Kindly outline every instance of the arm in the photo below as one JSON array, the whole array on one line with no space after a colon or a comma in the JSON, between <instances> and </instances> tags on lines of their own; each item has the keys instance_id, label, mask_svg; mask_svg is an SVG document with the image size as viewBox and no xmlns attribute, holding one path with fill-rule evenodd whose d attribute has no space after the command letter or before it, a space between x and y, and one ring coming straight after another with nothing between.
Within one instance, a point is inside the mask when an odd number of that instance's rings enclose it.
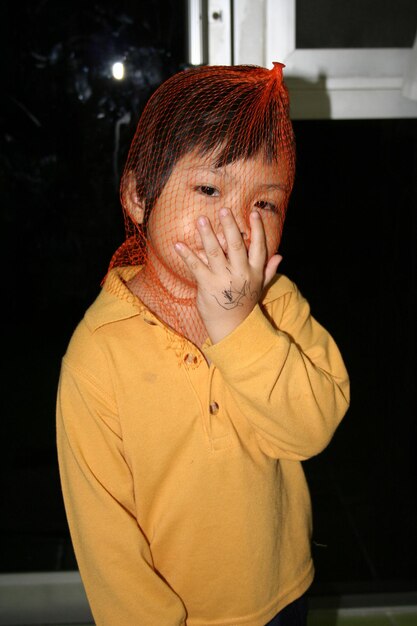
<instances>
[{"instance_id":1,"label":"arm","mask_svg":"<svg viewBox=\"0 0 417 626\"><path fill-rule=\"evenodd\" d=\"M86 592L97 626L132 626L137 623L146 626L178 626L185 623L185 611L180 599L155 572L148 542L136 520L132 476L124 457L122 436L113 399L88 374L70 366L64 359L59 386L57 409L57 440L60 474L67 517L77 560Z\"/></svg>"},{"instance_id":2,"label":"arm","mask_svg":"<svg viewBox=\"0 0 417 626\"><path fill-rule=\"evenodd\" d=\"M259 303L264 288L272 281L281 258L268 250L265 232L260 214L255 211L250 213L251 242L247 252L232 212L221 210L220 219L227 244L226 255L207 218L197 220L197 227L207 255L208 263L204 263L182 243L176 246L177 251L195 278L197 285L197 307L213 344L205 354L220 370L242 413L250 422L265 453L275 457L302 460L319 453L328 443L348 407L349 385L347 373L338 349L332 338L311 316L308 304L293 285L288 282L285 299L271 305L269 312L263 311Z\"/></svg>"},{"instance_id":3,"label":"arm","mask_svg":"<svg viewBox=\"0 0 417 626\"><path fill-rule=\"evenodd\" d=\"M206 355L219 369L243 415L249 420L265 453L274 457L303 460L319 453L329 442L349 406L349 380L341 355L331 336L310 314L309 305L293 284L284 277L277 279L287 285L284 294L268 305L267 311L257 305L243 323L224 339L205 350ZM229 358L237 353L240 358Z\"/></svg>"}]
</instances>

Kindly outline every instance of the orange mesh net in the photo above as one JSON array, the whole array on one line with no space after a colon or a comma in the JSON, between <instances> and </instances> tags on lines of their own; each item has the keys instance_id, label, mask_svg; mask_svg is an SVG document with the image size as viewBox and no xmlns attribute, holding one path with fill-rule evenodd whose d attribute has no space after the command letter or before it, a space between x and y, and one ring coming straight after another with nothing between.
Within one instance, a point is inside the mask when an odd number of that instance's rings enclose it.
<instances>
[{"instance_id":1,"label":"orange mesh net","mask_svg":"<svg viewBox=\"0 0 417 626\"><path fill-rule=\"evenodd\" d=\"M251 243L250 212L256 210L261 214L266 236L268 255L273 255L277 250L295 174L295 141L289 114L289 97L282 77L283 63L274 63L271 70L256 66L206 66L187 69L175 75L162 84L151 97L141 116L130 149L121 182L121 201L124 209L126 240L113 256L109 269L121 266L142 266L129 283L130 290L158 317L174 331L200 345L208 336L196 307L196 282L174 247L176 241L184 242L204 263L209 264L195 222L201 214L207 216L227 256L219 213L221 207L228 207L234 216L247 250Z\"/></svg>"}]
</instances>

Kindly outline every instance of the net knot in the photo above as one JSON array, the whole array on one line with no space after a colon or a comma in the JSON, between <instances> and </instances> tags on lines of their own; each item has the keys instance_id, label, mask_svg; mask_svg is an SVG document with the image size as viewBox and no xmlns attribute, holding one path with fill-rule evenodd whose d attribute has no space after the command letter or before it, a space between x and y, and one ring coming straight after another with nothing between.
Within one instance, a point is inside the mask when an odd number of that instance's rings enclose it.
<instances>
[{"instance_id":1,"label":"net knot","mask_svg":"<svg viewBox=\"0 0 417 626\"><path fill-rule=\"evenodd\" d=\"M283 68L285 68L285 64L278 62L273 62L273 68L270 70L272 75L274 79L278 84L279 87L282 84L283 80Z\"/></svg>"}]
</instances>

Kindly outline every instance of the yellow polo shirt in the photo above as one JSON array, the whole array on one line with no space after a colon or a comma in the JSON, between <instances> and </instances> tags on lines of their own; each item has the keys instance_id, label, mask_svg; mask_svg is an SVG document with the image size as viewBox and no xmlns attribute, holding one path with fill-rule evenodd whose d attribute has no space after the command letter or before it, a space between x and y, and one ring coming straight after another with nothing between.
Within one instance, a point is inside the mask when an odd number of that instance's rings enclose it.
<instances>
[{"instance_id":1,"label":"yellow polo shirt","mask_svg":"<svg viewBox=\"0 0 417 626\"><path fill-rule=\"evenodd\" d=\"M262 301L239 327L216 345L205 344L202 351L167 328L132 295L125 284L138 268L124 268L111 271L101 292L76 329L63 360L57 403L57 440L62 487L69 526L79 569L97 626L262 626L309 587L314 576L310 550L311 510L308 489L300 461L319 453L328 443L348 407L349 382L343 361L334 340L310 315L309 305L289 279L278 274Z\"/></svg>"}]
</instances>

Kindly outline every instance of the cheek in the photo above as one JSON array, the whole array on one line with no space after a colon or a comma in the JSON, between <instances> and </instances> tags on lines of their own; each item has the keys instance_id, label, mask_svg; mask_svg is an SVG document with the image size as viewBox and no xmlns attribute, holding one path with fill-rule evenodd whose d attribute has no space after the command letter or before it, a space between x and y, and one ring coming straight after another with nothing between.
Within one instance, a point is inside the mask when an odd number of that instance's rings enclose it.
<instances>
[{"instance_id":1,"label":"cheek","mask_svg":"<svg viewBox=\"0 0 417 626\"><path fill-rule=\"evenodd\" d=\"M194 247L198 233L196 226L196 222L197 216L193 210L188 209L184 211L181 221L178 225L178 231L181 235L181 239L184 243L192 248Z\"/></svg>"},{"instance_id":2,"label":"cheek","mask_svg":"<svg viewBox=\"0 0 417 626\"><path fill-rule=\"evenodd\" d=\"M275 214L271 216L264 219L264 225L267 247L268 254L268 258L269 258L276 253L281 239L281 228L280 221Z\"/></svg>"},{"instance_id":3,"label":"cheek","mask_svg":"<svg viewBox=\"0 0 417 626\"><path fill-rule=\"evenodd\" d=\"M268 260L275 254L277 253L281 237L277 235L275 237L267 238L267 252Z\"/></svg>"},{"instance_id":4,"label":"cheek","mask_svg":"<svg viewBox=\"0 0 417 626\"><path fill-rule=\"evenodd\" d=\"M148 233L150 240L160 248L167 246L172 246L175 242L180 241L187 243L191 241L195 228L195 220L191 210L184 207L184 203L179 202L175 195L168 199L164 198L164 202L160 202L151 213L148 224Z\"/></svg>"}]
</instances>

